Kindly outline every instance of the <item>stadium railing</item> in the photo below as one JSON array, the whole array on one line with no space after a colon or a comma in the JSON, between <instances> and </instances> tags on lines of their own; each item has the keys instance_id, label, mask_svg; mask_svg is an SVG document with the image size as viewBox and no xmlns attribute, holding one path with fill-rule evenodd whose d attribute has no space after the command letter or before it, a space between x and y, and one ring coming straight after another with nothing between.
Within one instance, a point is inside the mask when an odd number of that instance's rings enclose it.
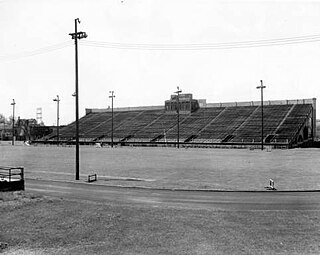
<instances>
[{"instance_id":1,"label":"stadium railing","mask_svg":"<svg viewBox=\"0 0 320 255\"><path fill-rule=\"evenodd\" d=\"M9 191L20 190L24 190L24 168L22 167L1 167L0 165L0 191Z\"/></svg>"}]
</instances>

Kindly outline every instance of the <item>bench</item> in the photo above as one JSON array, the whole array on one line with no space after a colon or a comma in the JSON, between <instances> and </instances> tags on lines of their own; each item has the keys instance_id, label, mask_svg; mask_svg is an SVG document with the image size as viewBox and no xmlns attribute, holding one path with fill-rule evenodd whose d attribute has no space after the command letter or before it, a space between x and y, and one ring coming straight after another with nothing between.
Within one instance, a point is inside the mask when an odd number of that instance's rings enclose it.
<instances>
[{"instance_id":1,"label":"bench","mask_svg":"<svg viewBox=\"0 0 320 255\"><path fill-rule=\"evenodd\" d=\"M88 180L89 184L91 182L97 181L97 174L90 174L92 175L88 175Z\"/></svg>"}]
</instances>

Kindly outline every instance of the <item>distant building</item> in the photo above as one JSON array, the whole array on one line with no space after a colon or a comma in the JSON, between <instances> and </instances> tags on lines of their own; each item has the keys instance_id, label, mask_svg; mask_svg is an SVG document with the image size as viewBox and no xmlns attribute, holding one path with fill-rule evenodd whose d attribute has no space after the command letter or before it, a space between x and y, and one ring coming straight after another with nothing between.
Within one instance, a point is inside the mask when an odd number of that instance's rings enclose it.
<instances>
[{"instance_id":1,"label":"distant building","mask_svg":"<svg viewBox=\"0 0 320 255\"><path fill-rule=\"evenodd\" d=\"M35 140L43 137L53 132L53 128L51 127L39 125L35 119L21 119L19 116L15 123L14 130L14 132L15 140L20 141ZM1 124L0 127L1 140L12 140L12 125L5 124Z\"/></svg>"}]
</instances>

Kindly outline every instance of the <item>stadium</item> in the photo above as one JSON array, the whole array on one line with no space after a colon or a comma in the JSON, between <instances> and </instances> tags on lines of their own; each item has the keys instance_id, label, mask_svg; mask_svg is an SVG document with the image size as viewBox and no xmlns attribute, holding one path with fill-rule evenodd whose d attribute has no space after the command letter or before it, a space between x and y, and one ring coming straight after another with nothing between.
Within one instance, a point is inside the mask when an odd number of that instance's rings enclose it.
<instances>
[{"instance_id":1,"label":"stadium","mask_svg":"<svg viewBox=\"0 0 320 255\"><path fill-rule=\"evenodd\" d=\"M31 139L31 144L19 141L13 146L8 144L0 146L1 164L14 167L0 167L0 189L13 192L0 192L0 208L3 221L0 237L0 250L13 254L104 254L155 254L318 254L320 249L318 242L319 232L320 186L318 149L306 147L316 147L316 99L281 100L276 101L220 103L208 103L202 99L194 99L192 94L173 95L160 106L142 106L126 108L86 109L86 115L79 119L80 164L74 181L76 133L76 121L47 135L48 127L22 129L27 131L38 130L37 139Z\"/></svg>"},{"instance_id":2,"label":"stadium","mask_svg":"<svg viewBox=\"0 0 320 255\"><path fill-rule=\"evenodd\" d=\"M62 1L48 1L44 4L34 1L0 1L4 40L0 40L0 80L3 98L0 102L0 216L0 254L74 254L191 255L248 254L320 254L320 177L319 172L320 120L316 120L316 100L319 96L318 76L320 63L319 42L320 4L315 1L119 1L75 1L67 4ZM116 93L116 109L113 103Z\"/></svg>"},{"instance_id":3,"label":"stadium","mask_svg":"<svg viewBox=\"0 0 320 255\"><path fill-rule=\"evenodd\" d=\"M174 146L178 145L192 147L213 147L252 148L259 147L261 143L272 148L312 147L315 140L316 134L316 99L283 100L259 102L207 103L205 99L194 99L192 94L181 94L180 96L173 95L161 106L147 106L100 109L86 109L86 115L79 120L79 140L81 144L91 144L98 143L102 145L108 144L142 146ZM75 142L75 121L60 130L59 140L55 132L36 142L51 143L57 141L71 144Z\"/></svg>"}]
</instances>

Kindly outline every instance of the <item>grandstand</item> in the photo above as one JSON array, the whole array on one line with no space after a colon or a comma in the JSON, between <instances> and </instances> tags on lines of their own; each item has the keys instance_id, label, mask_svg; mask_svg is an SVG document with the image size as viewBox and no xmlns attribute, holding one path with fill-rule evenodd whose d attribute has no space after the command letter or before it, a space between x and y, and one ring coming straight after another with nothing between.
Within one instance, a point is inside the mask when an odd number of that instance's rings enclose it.
<instances>
[{"instance_id":1,"label":"grandstand","mask_svg":"<svg viewBox=\"0 0 320 255\"><path fill-rule=\"evenodd\" d=\"M165 106L136 107L124 108L115 108L113 120L114 125L113 132L114 143L121 145L154 146L173 146L177 143L178 123L177 110L179 106L179 143L183 146L232 147L258 147L261 143L261 102L210 103L206 104L206 100L197 100L192 98L192 94L181 94L178 101L175 94L165 101ZM316 98L310 99L271 101L263 102L264 120L264 134L263 141L266 146L289 148L301 146L311 146L316 136ZM96 143L107 144L111 143L111 127L112 117L111 109L86 109L86 115L79 120L79 135L81 144L92 144ZM60 141L71 144L75 142L75 121L60 130ZM53 133L45 138L42 142L54 142L57 134Z\"/></svg>"}]
</instances>

